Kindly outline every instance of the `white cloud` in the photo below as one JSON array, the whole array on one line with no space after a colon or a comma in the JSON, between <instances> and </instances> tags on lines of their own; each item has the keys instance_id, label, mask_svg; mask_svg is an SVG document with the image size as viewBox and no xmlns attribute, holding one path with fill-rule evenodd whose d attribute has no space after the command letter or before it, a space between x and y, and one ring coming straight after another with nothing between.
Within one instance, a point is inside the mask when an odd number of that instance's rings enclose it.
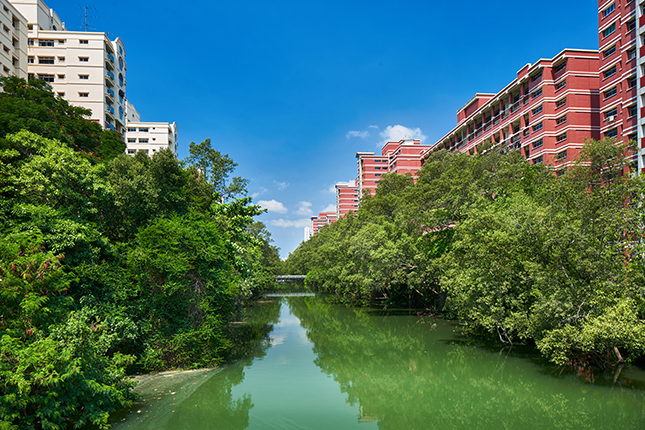
<instances>
[{"instance_id":1,"label":"white cloud","mask_svg":"<svg viewBox=\"0 0 645 430\"><path fill-rule=\"evenodd\" d=\"M298 208L295 213L299 215L309 215L313 214L313 211L311 210L312 202L302 201L298 203Z\"/></svg>"},{"instance_id":2,"label":"white cloud","mask_svg":"<svg viewBox=\"0 0 645 430\"><path fill-rule=\"evenodd\" d=\"M411 129L401 125L396 125L392 126L389 126L384 130L380 132L380 135L383 139L380 144L381 146L387 143L392 141L397 142L405 138L416 139L420 140L422 144L425 141L426 137L422 132L420 128L415 128Z\"/></svg>"},{"instance_id":3,"label":"white cloud","mask_svg":"<svg viewBox=\"0 0 645 430\"><path fill-rule=\"evenodd\" d=\"M306 218L305 219L291 220L280 219L276 220L271 220L269 224L279 227L292 228L302 228L311 226L311 220Z\"/></svg>"},{"instance_id":4,"label":"white cloud","mask_svg":"<svg viewBox=\"0 0 645 430\"><path fill-rule=\"evenodd\" d=\"M258 190L258 191L250 195L254 199L258 197L260 195L268 191L266 188L262 187Z\"/></svg>"},{"instance_id":5,"label":"white cloud","mask_svg":"<svg viewBox=\"0 0 645 430\"><path fill-rule=\"evenodd\" d=\"M346 134L346 138L349 139L353 137L359 137L363 139L366 139L370 134L368 130L363 130L359 131L353 130L351 131L350 131Z\"/></svg>"},{"instance_id":6,"label":"white cloud","mask_svg":"<svg viewBox=\"0 0 645 430\"><path fill-rule=\"evenodd\" d=\"M379 129L379 126L375 125L369 125L368 128L370 128Z\"/></svg>"},{"instance_id":7,"label":"white cloud","mask_svg":"<svg viewBox=\"0 0 645 430\"><path fill-rule=\"evenodd\" d=\"M262 200L257 203L261 206L261 207L268 210L269 212L286 213L289 211L287 209L282 203L275 200Z\"/></svg>"},{"instance_id":8,"label":"white cloud","mask_svg":"<svg viewBox=\"0 0 645 430\"><path fill-rule=\"evenodd\" d=\"M273 182L274 182L280 191L282 191L286 189L289 185L289 183L285 182L279 182L274 180Z\"/></svg>"},{"instance_id":9,"label":"white cloud","mask_svg":"<svg viewBox=\"0 0 645 430\"><path fill-rule=\"evenodd\" d=\"M329 204L329 205L321 210L321 212L334 212L336 211L336 207L335 204Z\"/></svg>"}]
</instances>

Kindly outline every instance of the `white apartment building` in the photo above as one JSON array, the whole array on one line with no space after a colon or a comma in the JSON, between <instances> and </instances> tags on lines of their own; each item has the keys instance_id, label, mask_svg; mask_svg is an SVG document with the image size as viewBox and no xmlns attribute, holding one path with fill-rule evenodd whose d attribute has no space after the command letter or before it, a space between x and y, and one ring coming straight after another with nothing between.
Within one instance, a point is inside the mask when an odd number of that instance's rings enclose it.
<instances>
[{"instance_id":1,"label":"white apartment building","mask_svg":"<svg viewBox=\"0 0 645 430\"><path fill-rule=\"evenodd\" d=\"M126 133L126 153L132 156L138 152L143 152L151 156L162 149L170 149L177 157L177 125L175 122L171 123L163 122L128 122Z\"/></svg>"},{"instance_id":2,"label":"white apartment building","mask_svg":"<svg viewBox=\"0 0 645 430\"><path fill-rule=\"evenodd\" d=\"M97 122L104 128L113 130L124 136L126 127L126 80L125 76L127 68L125 60L126 53L121 39L110 40L104 32L93 32L68 31L53 10L49 9L42 0L10 0L21 14L27 18L28 30L28 73L30 77L37 77L50 83L55 93L68 101L71 105L84 107L91 110L90 120Z\"/></svg>"},{"instance_id":3,"label":"white apartment building","mask_svg":"<svg viewBox=\"0 0 645 430\"><path fill-rule=\"evenodd\" d=\"M15 76L23 79L27 79L27 42L28 38L27 29L27 19L7 0L0 0L0 48L0 76Z\"/></svg>"}]
</instances>

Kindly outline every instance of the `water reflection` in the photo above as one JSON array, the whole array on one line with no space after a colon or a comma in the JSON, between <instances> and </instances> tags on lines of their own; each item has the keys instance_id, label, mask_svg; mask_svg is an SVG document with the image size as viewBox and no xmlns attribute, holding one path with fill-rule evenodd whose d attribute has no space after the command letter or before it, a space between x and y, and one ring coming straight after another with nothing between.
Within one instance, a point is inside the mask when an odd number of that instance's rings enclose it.
<instances>
[{"instance_id":1,"label":"water reflection","mask_svg":"<svg viewBox=\"0 0 645 430\"><path fill-rule=\"evenodd\" d=\"M116 428L211 429L377 429L386 430L498 428L645 428L645 391L626 387L639 385L645 378L637 369L624 369L616 383L610 374L602 386L585 383L585 375L555 375L531 350L497 350L469 345L460 338L457 324L405 312L386 312L328 304L319 297L287 297L268 300L250 309L244 323L236 326L236 346L231 356L236 362L221 369L161 376L138 387L144 399Z\"/></svg>"},{"instance_id":2,"label":"water reflection","mask_svg":"<svg viewBox=\"0 0 645 430\"><path fill-rule=\"evenodd\" d=\"M644 391L625 388L619 385L595 386L583 383L572 376L557 377L545 372L540 360L517 357L505 351L494 353L486 349L467 345L457 339L455 324L427 317L376 314L364 309L353 309L326 304L318 298L289 299L289 305L307 331L308 338L313 342L317 365L337 382L351 405L359 405L362 420L378 420L380 429L477 428L603 428L618 426L626 428L645 428ZM626 385L633 377L643 378L643 373L633 369L621 382Z\"/></svg>"}]
</instances>

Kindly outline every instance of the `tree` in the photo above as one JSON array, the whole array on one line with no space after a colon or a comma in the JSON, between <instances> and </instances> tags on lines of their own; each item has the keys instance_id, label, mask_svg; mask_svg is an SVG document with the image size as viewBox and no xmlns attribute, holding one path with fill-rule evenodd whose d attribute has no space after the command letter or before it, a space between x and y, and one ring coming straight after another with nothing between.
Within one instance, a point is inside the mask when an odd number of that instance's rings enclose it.
<instances>
[{"instance_id":1,"label":"tree","mask_svg":"<svg viewBox=\"0 0 645 430\"><path fill-rule=\"evenodd\" d=\"M210 138L198 144L191 142L189 146L190 155L186 159L189 165L197 169L213 187L213 189L225 202L238 196L245 196L247 193L246 186L249 181L240 177L235 177L228 181L230 174L234 171L237 164L226 154L223 155L218 151L212 148Z\"/></svg>"}]
</instances>

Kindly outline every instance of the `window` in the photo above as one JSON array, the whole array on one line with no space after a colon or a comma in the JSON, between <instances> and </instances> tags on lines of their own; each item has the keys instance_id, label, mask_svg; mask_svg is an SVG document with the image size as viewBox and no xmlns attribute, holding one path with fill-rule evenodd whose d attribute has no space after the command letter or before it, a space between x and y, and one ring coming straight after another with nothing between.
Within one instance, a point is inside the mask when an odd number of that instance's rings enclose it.
<instances>
[{"instance_id":1,"label":"window","mask_svg":"<svg viewBox=\"0 0 645 430\"><path fill-rule=\"evenodd\" d=\"M375 177L381 177L381 174L375 174Z\"/></svg>"},{"instance_id":2,"label":"window","mask_svg":"<svg viewBox=\"0 0 645 430\"><path fill-rule=\"evenodd\" d=\"M382 167L379 166L375 167L375 170L381 170L381 168Z\"/></svg>"},{"instance_id":3,"label":"window","mask_svg":"<svg viewBox=\"0 0 645 430\"><path fill-rule=\"evenodd\" d=\"M381 160L375 160L375 163L381 163Z\"/></svg>"},{"instance_id":4,"label":"window","mask_svg":"<svg viewBox=\"0 0 645 430\"><path fill-rule=\"evenodd\" d=\"M635 88L637 84L637 80L636 75L635 75L627 79L629 89L630 88Z\"/></svg>"},{"instance_id":5,"label":"window","mask_svg":"<svg viewBox=\"0 0 645 430\"><path fill-rule=\"evenodd\" d=\"M129 127L127 129L128 132L136 132L137 130L137 128Z\"/></svg>"},{"instance_id":6,"label":"window","mask_svg":"<svg viewBox=\"0 0 645 430\"><path fill-rule=\"evenodd\" d=\"M136 138L128 138L128 143L136 143Z\"/></svg>"},{"instance_id":7,"label":"window","mask_svg":"<svg viewBox=\"0 0 645 430\"><path fill-rule=\"evenodd\" d=\"M534 133L542 129L543 127L543 123L541 122L532 127Z\"/></svg>"},{"instance_id":8,"label":"window","mask_svg":"<svg viewBox=\"0 0 645 430\"><path fill-rule=\"evenodd\" d=\"M139 132L147 132L150 130L147 128L139 128Z\"/></svg>"},{"instance_id":9,"label":"window","mask_svg":"<svg viewBox=\"0 0 645 430\"><path fill-rule=\"evenodd\" d=\"M38 57L38 64L54 64L54 57Z\"/></svg>"},{"instance_id":10,"label":"window","mask_svg":"<svg viewBox=\"0 0 645 430\"><path fill-rule=\"evenodd\" d=\"M611 5L604 10L602 12L603 19L610 15L615 9L615 3L612 3Z\"/></svg>"},{"instance_id":11,"label":"window","mask_svg":"<svg viewBox=\"0 0 645 430\"><path fill-rule=\"evenodd\" d=\"M605 121L609 122L614 120L617 114L617 108L614 108L604 113L605 119Z\"/></svg>"},{"instance_id":12,"label":"window","mask_svg":"<svg viewBox=\"0 0 645 430\"><path fill-rule=\"evenodd\" d=\"M79 97L84 98L85 98L89 97L89 93L87 92L79 92Z\"/></svg>"},{"instance_id":13,"label":"window","mask_svg":"<svg viewBox=\"0 0 645 430\"><path fill-rule=\"evenodd\" d=\"M533 115L537 115L543 111L543 105L541 105L533 109L532 113Z\"/></svg>"},{"instance_id":14,"label":"window","mask_svg":"<svg viewBox=\"0 0 645 430\"><path fill-rule=\"evenodd\" d=\"M58 92L57 95L62 98L63 97L65 96L65 92Z\"/></svg>"},{"instance_id":15,"label":"window","mask_svg":"<svg viewBox=\"0 0 645 430\"><path fill-rule=\"evenodd\" d=\"M629 106L628 109L629 117L635 117L637 114L637 106L635 105L631 105L633 106Z\"/></svg>"},{"instance_id":16,"label":"window","mask_svg":"<svg viewBox=\"0 0 645 430\"><path fill-rule=\"evenodd\" d=\"M136 149L128 149L128 153L129 155L133 155L136 154Z\"/></svg>"},{"instance_id":17,"label":"window","mask_svg":"<svg viewBox=\"0 0 645 430\"><path fill-rule=\"evenodd\" d=\"M617 93L617 88L615 87L612 88L604 92L604 98L605 100L610 98L616 95Z\"/></svg>"},{"instance_id":18,"label":"window","mask_svg":"<svg viewBox=\"0 0 645 430\"><path fill-rule=\"evenodd\" d=\"M39 74L38 77L40 79L50 83L54 82L54 75L44 74Z\"/></svg>"},{"instance_id":19,"label":"window","mask_svg":"<svg viewBox=\"0 0 645 430\"><path fill-rule=\"evenodd\" d=\"M89 40L79 40L79 44L83 45L87 45L89 44Z\"/></svg>"},{"instance_id":20,"label":"window","mask_svg":"<svg viewBox=\"0 0 645 430\"><path fill-rule=\"evenodd\" d=\"M60 40L58 40L58 44L60 45L64 45L66 41L67 40L62 39Z\"/></svg>"},{"instance_id":21,"label":"window","mask_svg":"<svg viewBox=\"0 0 645 430\"><path fill-rule=\"evenodd\" d=\"M562 116L557 118L556 121L556 125L558 126L563 124L567 122L567 116L566 114Z\"/></svg>"},{"instance_id":22,"label":"window","mask_svg":"<svg viewBox=\"0 0 645 430\"><path fill-rule=\"evenodd\" d=\"M139 143L148 143L149 141L149 139L147 138L139 138Z\"/></svg>"},{"instance_id":23,"label":"window","mask_svg":"<svg viewBox=\"0 0 645 430\"><path fill-rule=\"evenodd\" d=\"M54 45L54 40L39 40L39 46L42 47L53 47Z\"/></svg>"},{"instance_id":24,"label":"window","mask_svg":"<svg viewBox=\"0 0 645 430\"><path fill-rule=\"evenodd\" d=\"M613 24L604 30L602 32L603 38L605 38L615 32L616 25L614 22Z\"/></svg>"},{"instance_id":25,"label":"window","mask_svg":"<svg viewBox=\"0 0 645 430\"><path fill-rule=\"evenodd\" d=\"M78 75L80 80L89 80L89 75L85 74L82 75L80 74Z\"/></svg>"},{"instance_id":26,"label":"window","mask_svg":"<svg viewBox=\"0 0 645 430\"><path fill-rule=\"evenodd\" d=\"M617 128L613 128L605 133L605 137L609 138L613 138L617 136L618 134Z\"/></svg>"},{"instance_id":27,"label":"window","mask_svg":"<svg viewBox=\"0 0 645 430\"><path fill-rule=\"evenodd\" d=\"M636 51L635 49L631 49L627 51L627 57L628 61L636 58Z\"/></svg>"},{"instance_id":28,"label":"window","mask_svg":"<svg viewBox=\"0 0 645 430\"><path fill-rule=\"evenodd\" d=\"M566 96L556 101L556 108L560 108L566 105Z\"/></svg>"},{"instance_id":29,"label":"window","mask_svg":"<svg viewBox=\"0 0 645 430\"><path fill-rule=\"evenodd\" d=\"M65 62L65 58L64 56L62 57L59 56L58 58L58 62L60 63Z\"/></svg>"},{"instance_id":30,"label":"window","mask_svg":"<svg viewBox=\"0 0 645 430\"><path fill-rule=\"evenodd\" d=\"M65 79L65 74L59 74L57 75L58 79L63 80Z\"/></svg>"},{"instance_id":31,"label":"window","mask_svg":"<svg viewBox=\"0 0 645 430\"><path fill-rule=\"evenodd\" d=\"M561 161L566 160L567 156L567 149L556 154L556 159L557 161Z\"/></svg>"},{"instance_id":32,"label":"window","mask_svg":"<svg viewBox=\"0 0 645 430\"><path fill-rule=\"evenodd\" d=\"M89 62L89 57L79 57L79 62Z\"/></svg>"},{"instance_id":33,"label":"window","mask_svg":"<svg viewBox=\"0 0 645 430\"><path fill-rule=\"evenodd\" d=\"M539 74L537 74L531 77L531 81L534 82L535 82L541 79L542 77L542 71L540 71Z\"/></svg>"},{"instance_id":34,"label":"window","mask_svg":"<svg viewBox=\"0 0 645 430\"><path fill-rule=\"evenodd\" d=\"M543 139L539 139L532 144L533 148L534 149L538 148L542 146L543 146Z\"/></svg>"},{"instance_id":35,"label":"window","mask_svg":"<svg viewBox=\"0 0 645 430\"><path fill-rule=\"evenodd\" d=\"M534 159L533 158L533 163L535 164L539 164L543 163L543 156L540 156L538 157Z\"/></svg>"},{"instance_id":36,"label":"window","mask_svg":"<svg viewBox=\"0 0 645 430\"><path fill-rule=\"evenodd\" d=\"M635 29L636 27L636 22L634 18L633 20L629 21L626 25L627 29L627 32L629 32Z\"/></svg>"},{"instance_id":37,"label":"window","mask_svg":"<svg viewBox=\"0 0 645 430\"><path fill-rule=\"evenodd\" d=\"M567 133L566 132L556 136L556 143L560 143L566 141L567 137Z\"/></svg>"},{"instance_id":38,"label":"window","mask_svg":"<svg viewBox=\"0 0 645 430\"><path fill-rule=\"evenodd\" d=\"M28 64L34 64L34 58L35 57L32 56L28 57Z\"/></svg>"},{"instance_id":39,"label":"window","mask_svg":"<svg viewBox=\"0 0 645 430\"><path fill-rule=\"evenodd\" d=\"M34 46L34 39L28 39L28 46Z\"/></svg>"},{"instance_id":40,"label":"window","mask_svg":"<svg viewBox=\"0 0 645 430\"><path fill-rule=\"evenodd\" d=\"M532 98L536 98L542 95L542 88L539 89L532 94Z\"/></svg>"},{"instance_id":41,"label":"window","mask_svg":"<svg viewBox=\"0 0 645 430\"><path fill-rule=\"evenodd\" d=\"M610 68L604 71L603 73L604 79L606 79L612 76L616 73L616 67L615 65Z\"/></svg>"},{"instance_id":42,"label":"window","mask_svg":"<svg viewBox=\"0 0 645 430\"><path fill-rule=\"evenodd\" d=\"M558 91L566 87L566 79L564 79L556 84L556 91Z\"/></svg>"}]
</instances>

